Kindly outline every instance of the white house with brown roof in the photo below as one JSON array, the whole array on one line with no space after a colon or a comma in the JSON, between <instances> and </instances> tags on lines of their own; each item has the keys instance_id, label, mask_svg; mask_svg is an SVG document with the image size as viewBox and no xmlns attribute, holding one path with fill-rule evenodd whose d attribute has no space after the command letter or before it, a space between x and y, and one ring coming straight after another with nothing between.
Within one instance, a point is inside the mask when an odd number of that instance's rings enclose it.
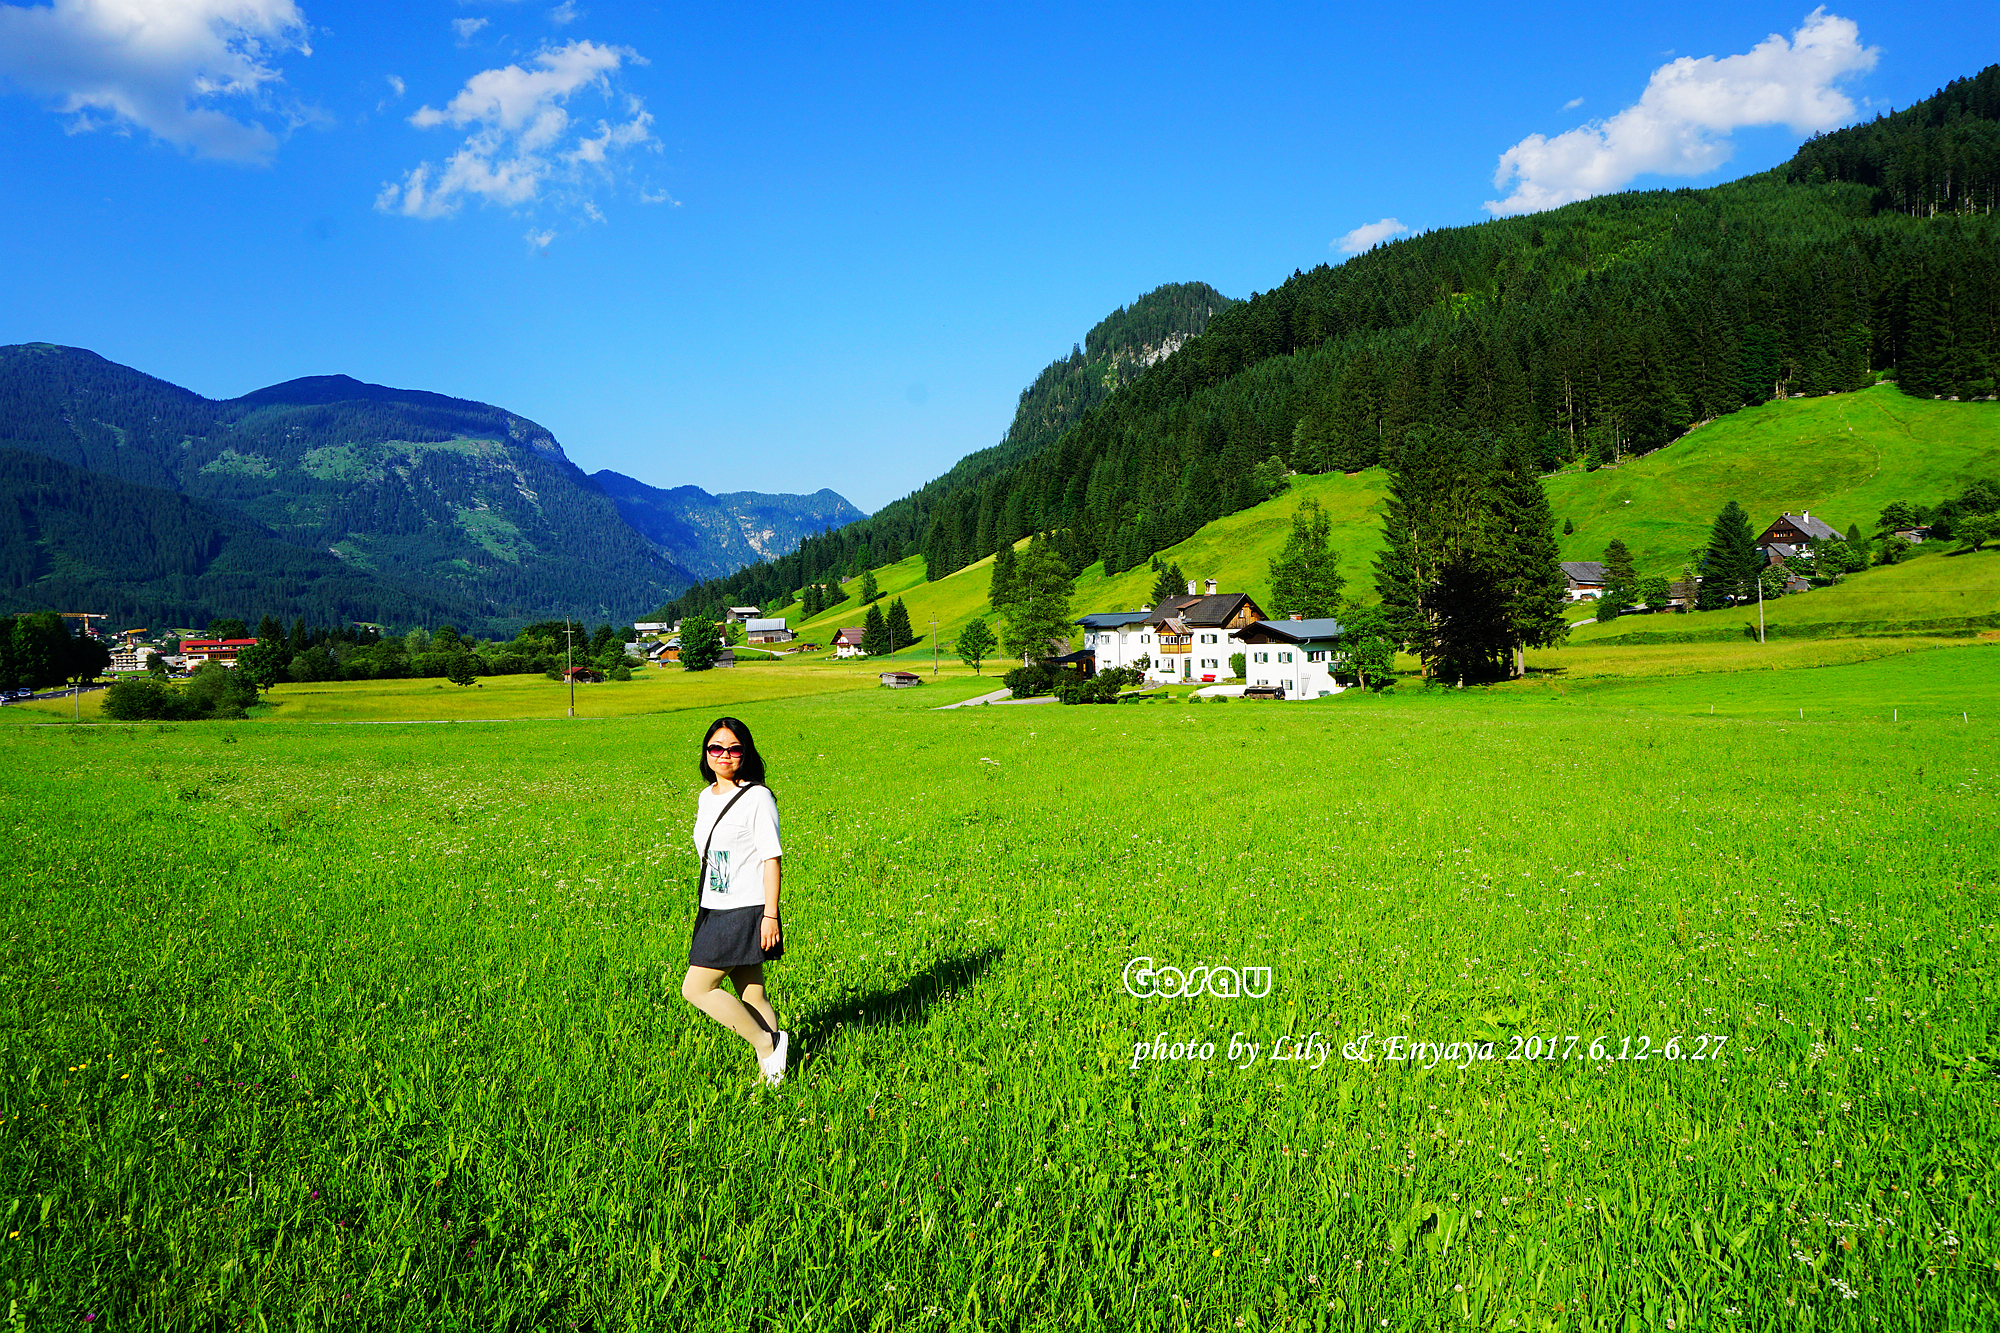
<instances>
[{"instance_id":1,"label":"white house with brown roof","mask_svg":"<svg viewBox=\"0 0 2000 1333\"><path fill-rule=\"evenodd\" d=\"M864 631L863 627L847 627L839 630L832 641L836 658L855 657L865 655L862 646Z\"/></svg>"},{"instance_id":2,"label":"white house with brown roof","mask_svg":"<svg viewBox=\"0 0 2000 1333\"><path fill-rule=\"evenodd\" d=\"M1133 612L1100 612L1078 618L1085 631L1083 647L1095 653L1095 670L1134 665L1141 656L1148 658L1147 679L1155 681L1213 682L1231 676L1229 657L1244 647L1238 631L1269 618L1246 594L1219 594L1215 580L1208 579L1204 588L1190 579L1188 595L1169 597L1150 609Z\"/></svg>"}]
</instances>

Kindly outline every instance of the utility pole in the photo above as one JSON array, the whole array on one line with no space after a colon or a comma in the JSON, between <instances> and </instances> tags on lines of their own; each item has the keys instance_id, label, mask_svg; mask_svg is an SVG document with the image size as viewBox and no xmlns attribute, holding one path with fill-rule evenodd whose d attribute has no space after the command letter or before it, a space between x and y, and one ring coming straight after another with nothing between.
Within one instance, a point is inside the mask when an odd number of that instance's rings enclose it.
<instances>
[{"instance_id":1,"label":"utility pole","mask_svg":"<svg viewBox=\"0 0 2000 1333\"><path fill-rule=\"evenodd\" d=\"M929 620L932 629L933 651L933 676L936 677L938 670L937 619L934 613Z\"/></svg>"},{"instance_id":2,"label":"utility pole","mask_svg":"<svg viewBox=\"0 0 2000 1333\"><path fill-rule=\"evenodd\" d=\"M568 717L575 718L574 695L575 682L573 660L573 638L574 630L571 626L567 617L565 623L566 647L566 669L565 674L569 687L569 700Z\"/></svg>"},{"instance_id":3,"label":"utility pole","mask_svg":"<svg viewBox=\"0 0 2000 1333\"><path fill-rule=\"evenodd\" d=\"M1762 589L1762 575L1763 571L1761 567L1757 572L1756 579L1758 591L1759 625L1759 639L1760 645L1765 643L1764 601Z\"/></svg>"}]
</instances>

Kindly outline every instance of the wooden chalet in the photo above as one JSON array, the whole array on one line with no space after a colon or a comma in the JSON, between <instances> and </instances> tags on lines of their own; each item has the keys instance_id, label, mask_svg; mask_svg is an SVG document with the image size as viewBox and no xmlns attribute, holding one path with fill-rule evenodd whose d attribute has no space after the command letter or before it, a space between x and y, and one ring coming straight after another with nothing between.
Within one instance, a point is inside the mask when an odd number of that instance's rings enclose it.
<instances>
[{"instance_id":1,"label":"wooden chalet","mask_svg":"<svg viewBox=\"0 0 2000 1333\"><path fill-rule=\"evenodd\" d=\"M1813 542L1825 540L1845 540L1844 535L1822 520L1814 519L1809 512L1798 514L1785 513L1770 524L1756 542L1759 547L1767 547L1776 542L1796 549L1810 546Z\"/></svg>"},{"instance_id":2,"label":"wooden chalet","mask_svg":"<svg viewBox=\"0 0 2000 1333\"><path fill-rule=\"evenodd\" d=\"M1560 567L1565 580L1565 600L1572 602L1583 600L1595 600L1602 596L1606 579L1605 569L1602 562L1577 561L1573 562L1561 562Z\"/></svg>"}]
</instances>

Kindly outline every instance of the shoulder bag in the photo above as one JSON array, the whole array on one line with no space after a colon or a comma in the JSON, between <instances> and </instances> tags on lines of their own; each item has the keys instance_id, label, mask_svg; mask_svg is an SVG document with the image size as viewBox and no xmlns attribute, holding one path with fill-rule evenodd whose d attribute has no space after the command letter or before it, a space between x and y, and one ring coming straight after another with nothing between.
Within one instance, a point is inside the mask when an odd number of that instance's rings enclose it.
<instances>
[{"instance_id":1,"label":"shoulder bag","mask_svg":"<svg viewBox=\"0 0 2000 1333\"><path fill-rule=\"evenodd\" d=\"M709 868L709 853L716 831L736 802L754 786L759 784L743 783L725 804L715 821L704 844L695 887L697 911L694 928L697 932L707 910L701 903Z\"/></svg>"}]
</instances>

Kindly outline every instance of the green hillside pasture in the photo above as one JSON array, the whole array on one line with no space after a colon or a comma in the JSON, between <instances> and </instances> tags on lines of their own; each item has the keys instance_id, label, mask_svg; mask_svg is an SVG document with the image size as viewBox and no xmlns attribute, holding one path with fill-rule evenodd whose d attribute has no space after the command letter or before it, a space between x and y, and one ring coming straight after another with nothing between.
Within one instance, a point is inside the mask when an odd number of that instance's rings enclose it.
<instances>
[{"instance_id":1,"label":"green hillside pasture","mask_svg":"<svg viewBox=\"0 0 2000 1333\"><path fill-rule=\"evenodd\" d=\"M1600 560L1610 539L1623 538L1643 575L1677 575L1692 549L1706 546L1714 517L1731 498L1743 505L1758 533L1781 513L1809 511L1844 532L1853 523L1869 536L1883 507L1897 499L1930 504L1957 494L1972 479L2000 477L2000 404L1942 402L1908 397L1888 382L1860 392L1770 403L1709 422L1662 449L1611 468L1557 475L1546 484L1556 519L1577 525L1560 543L1564 560Z\"/></svg>"},{"instance_id":2,"label":"green hillside pasture","mask_svg":"<svg viewBox=\"0 0 2000 1333\"><path fill-rule=\"evenodd\" d=\"M1289 535L1295 511L1308 497L1318 502L1331 519L1333 547L1340 552L1349 593L1373 601L1373 563L1382 548L1381 523L1388 476L1377 467L1361 473L1293 477L1285 490L1271 500L1207 524L1192 537L1160 554L1161 563L1178 566L1187 580L1217 579L1219 592L1247 592L1269 615L1283 615L1288 609L1273 605L1268 563L1280 553ZM1100 564L1091 565L1077 581L1077 612L1132 610L1151 602L1156 573L1146 564L1107 579Z\"/></svg>"},{"instance_id":3,"label":"green hillside pasture","mask_svg":"<svg viewBox=\"0 0 2000 1333\"><path fill-rule=\"evenodd\" d=\"M1732 498L1744 505L1758 531L1782 511L1810 511L1844 530L1854 522L1870 533L1881 509L1897 498L1928 504L1956 494L1974 477L2000 477L2000 406L1912 399L1887 383L1864 392L1765 404L1704 425L1667 447L1615 467L1558 474L1546 482L1555 520L1578 528L1560 540L1564 560L1598 560L1613 536L1626 540L1643 574L1678 575L1692 548L1705 546L1714 515ZM1247 592L1270 613L1269 561L1282 549L1297 504L1311 496L1328 511L1351 594L1373 601L1373 561L1382 548L1381 524L1388 474L1378 467L1354 475L1295 476L1284 492L1263 504L1217 520L1160 556L1192 579L1216 578L1222 591ZM902 595L918 633L926 636L934 613L947 646L971 617L989 614L990 558L928 585L921 558L913 557L876 570L884 602ZM1076 613L1131 609L1150 601L1155 573L1145 565L1107 579L1095 563L1077 577ZM853 597L799 627L803 637L827 642L840 626L860 624L866 610ZM1861 616L1854 619L1923 619L1897 611L1890 617ZM1977 613L2000 611L1998 598ZM858 578L844 586L858 594Z\"/></svg>"},{"instance_id":4,"label":"green hillside pasture","mask_svg":"<svg viewBox=\"0 0 2000 1333\"><path fill-rule=\"evenodd\" d=\"M1178 565L1188 579L1216 578L1222 591L1247 592L1270 612L1269 561L1283 547L1297 506L1310 496L1329 512L1351 590L1372 597L1373 559L1382 548L1380 508L1388 478L1380 468L1353 475L1296 476L1284 492L1265 503L1210 523L1186 541L1161 553L1163 564ZM928 635L931 615L937 615L941 640L948 648L972 617L992 614L987 601L991 580L991 556L934 583L925 583L923 559L916 557L876 570L884 604L902 595L916 633ZM1156 573L1147 564L1106 579L1100 561L1079 572L1073 606L1078 616L1094 611L1129 610L1151 602ZM866 610L853 597L796 628L803 640L827 642L840 627L860 624ZM928 638L911 652L895 654L898 658L929 657ZM845 588L857 593L859 580L850 580Z\"/></svg>"},{"instance_id":5,"label":"green hillside pasture","mask_svg":"<svg viewBox=\"0 0 2000 1333\"><path fill-rule=\"evenodd\" d=\"M749 706L785 818L789 947L772 985L801 1059L781 1090L758 1090L747 1050L677 998L690 918L693 717L630 717L584 726L365 727L144 727L0 731L0 792L10 823L0 1082L0 1281L25 1327L1100 1329L1975 1329L2000 1323L2000 1044L1994 1032L2000 822L1993 722L1699 718L1473 690L1299 704L932 711L924 691L845 693ZM1134 957L1165 966L1271 967L1267 998L1135 999L1120 981ZM1755 688L1936 663L1937 682L1992 692L1992 648L1964 648L1856 667L1732 678Z\"/></svg>"},{"instance_id":6,"label":"green hillside pasture","mask_svg":"<svg viewBox=\"0 0 2000 1333\"><path fill-rule=\"evenodd\" d=\"M1838 584L1765 601L1763 609L1767 638L1976 630L2000 624L2000 549L1954 554L1936 550L1913 556L1900 565L1877 567L1846 576ZM1605 624L1584 625L1571 631L1571 642L1600 644L1720 641L1754 636L1759 609L1754 605L1670 615L1624 616Z\"/></svg>"}]
</instances>

